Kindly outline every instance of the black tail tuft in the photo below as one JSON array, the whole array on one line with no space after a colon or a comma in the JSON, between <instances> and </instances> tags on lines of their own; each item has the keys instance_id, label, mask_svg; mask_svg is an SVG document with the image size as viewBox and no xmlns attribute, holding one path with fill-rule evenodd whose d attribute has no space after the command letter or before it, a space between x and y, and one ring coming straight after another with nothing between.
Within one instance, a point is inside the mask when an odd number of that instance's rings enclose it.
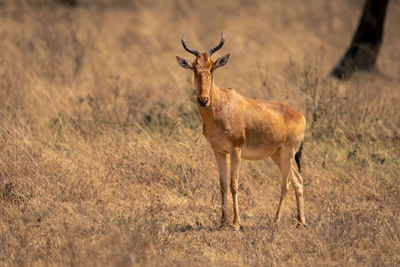
<instances>
[{"instance_id":1,"label":"black tail tuft","mask_svg":"<svg viewBox=\"0 0 400 267\"><path fill-rule=\"evenodd\" d=\"M295 155L295 160L299 171L301 174L301 164L300 162L302 154L303 142L302 140L298 149L298 150Z\"/></svg>"}]
</instances>

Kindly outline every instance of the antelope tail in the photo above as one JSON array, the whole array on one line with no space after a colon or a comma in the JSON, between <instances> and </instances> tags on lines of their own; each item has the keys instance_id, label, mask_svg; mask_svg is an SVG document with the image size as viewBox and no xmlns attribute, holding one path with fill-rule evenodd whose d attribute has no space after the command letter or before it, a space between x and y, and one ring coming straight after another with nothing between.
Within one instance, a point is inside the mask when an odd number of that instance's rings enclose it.
<instances>
[{"instance_id":1,"label":"antelope tail","mask_svg":"<svg viewBox=\"0 0 400 267\"><path fill-rule=\"evenodd\" d=\"M302 140L299 146L298 150L295 155L295 159L299 172L300 174L301 172L301 162L300 162L302 154L303 142Z\"/></svg>"}]
</instances>

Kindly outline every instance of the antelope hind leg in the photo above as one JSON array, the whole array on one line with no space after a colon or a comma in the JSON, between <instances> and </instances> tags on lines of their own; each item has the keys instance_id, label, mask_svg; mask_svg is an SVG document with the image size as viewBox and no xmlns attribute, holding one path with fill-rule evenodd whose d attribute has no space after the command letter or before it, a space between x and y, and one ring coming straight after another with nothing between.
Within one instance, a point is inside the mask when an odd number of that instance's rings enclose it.
<instances>
[{"instance_id":1,"label":"antelope hind leg","mask_svg":"<svg viewBox=\"0 0 400 267\"><path fill-rule=\"evenodd\" d=\"M305 226L306 225L305 220L304 209L304 205L303 188L304 188L303 184L303 180L300 174L296 168L295 166L291 165L291 183L294 188L296 197L298 214L298 222L301 226Z\"/></svg>"},{"instance_id":2,"label":"antelope hind leg","mask_svg":"<svg viewBox=\"0 0 400 267\"><path fill-rule=\"evenodd\" d=\"M281 172L282 183L281 188L281 195L280 200L276 214L274 220L275 223L279 222L283 205L284 202L289 188L289 175L291 163L290 162L290 157L286 157L283 153L282 149L277 152L271 157L274 162L276 163L279 168Z\"/></svg>"}]
</instances>

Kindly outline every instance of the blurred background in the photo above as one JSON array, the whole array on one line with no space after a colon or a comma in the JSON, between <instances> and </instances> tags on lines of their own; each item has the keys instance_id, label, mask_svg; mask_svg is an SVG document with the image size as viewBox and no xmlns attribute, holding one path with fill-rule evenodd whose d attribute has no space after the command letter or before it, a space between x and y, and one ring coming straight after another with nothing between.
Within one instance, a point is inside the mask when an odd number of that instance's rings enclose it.
<instances>
[{"instance_id":1,"label":"blurred background","mask_svg":"<svg viewBox=\"0 0 400 267\"><path fill-rule=\"evenodd\" d=\"M316 0L254 1L248 0L212 1L42 0L0 1L0 265L159 265L214 264L255 265L319 264L346 265L374 264L395 265L399 263L400 190L399 185L400 118L398 114L400 95L400 2L392 0L388 4L382 44L374 71L355 73L350 80L338 81L329 75L348 47L359 22L365 0L320 1ZM186 33L187 46L203 51L219 43L221 31L225 33L226 43L212 58L231 53L229 63L215 73L215 83L221 88L231 87L248 97L288 103L307 117L307 128L304 151L304 168L307 231L295 231L295 199L292 191L286 204L281 225L277 229L271 223L279 199L280 185L279 171L270 161L242 162L239 200L243 224L243 233L235 234L230 231L217 231L220 213L219 183L213 154L202 133L202 125L195 101L192 73L179 67L175 59L177 55L194 60L181 46L181 36Z\"/></svg>"}]
</instances>

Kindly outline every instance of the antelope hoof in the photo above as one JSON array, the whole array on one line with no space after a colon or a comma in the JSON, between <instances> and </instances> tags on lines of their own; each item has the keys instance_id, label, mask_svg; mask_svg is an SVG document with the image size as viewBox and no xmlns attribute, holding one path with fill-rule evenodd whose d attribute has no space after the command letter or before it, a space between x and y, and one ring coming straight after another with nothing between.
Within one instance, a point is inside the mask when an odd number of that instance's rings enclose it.
<instances>
[{"instance_id":1,"label":"antelope hoof","mask_svg":"<svg viewBox=\"0 0 400 267\"><path fill-rule=\"evenodd\" d=\"M298 229L301 228L299 229L307 228L307 227L305 223L298 222L297 225L296 229L297 228Z\"/></svg>"},{"instance_id":2,"label":"antelope hoof","mask_svg":"<svg viewBox=\"0 0 400 267\"><path fill-rule=\"evenodd\" d=\"M240 225L238 224L234 224L233 227L234 232L240 232Z\"/></svg>"},{"instance_id":3,"label":"antelope hoof","mask_svg":"<svg viewBox=\"0 0 400 267\"><path fill-rule=\"evenodd\" d=\"M221 223L219 227L219 229L222 229L227 227L228 226L230 225L225 221L221 221Z\"/></svg>"},{"instance_id":4,"label":"antelope hoof","mask_svg":"<svg viewBox=\"0 0 400 267\"><path fill-rule=\"evenodd\" d=\"M305 218L303 216L302 219L299 215L297 218L297 228L301 227L306 228Z\"/></svg>"}]
</instances>

